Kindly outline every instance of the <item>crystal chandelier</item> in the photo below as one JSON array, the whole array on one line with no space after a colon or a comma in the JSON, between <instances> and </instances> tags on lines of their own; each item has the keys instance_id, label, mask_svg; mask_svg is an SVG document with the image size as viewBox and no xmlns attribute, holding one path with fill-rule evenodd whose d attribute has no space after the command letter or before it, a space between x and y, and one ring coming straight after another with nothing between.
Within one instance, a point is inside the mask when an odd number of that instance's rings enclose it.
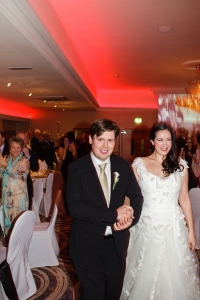
<instances>
[{"instance_id":1,"label":"crystal chandelier","mask_svg":"<svg viewBox=\"0 0 200 300\"><path fill-rule=\"evenodd\" d=\"M197 73L197 79L192 81L189 81L189 86L185 88L187 95L178 95L176 99L176 103L179 107L180 106L192 109L196 111L200 112L200 64L196 65L195 66Z\"/></svg>"}]
</instances>

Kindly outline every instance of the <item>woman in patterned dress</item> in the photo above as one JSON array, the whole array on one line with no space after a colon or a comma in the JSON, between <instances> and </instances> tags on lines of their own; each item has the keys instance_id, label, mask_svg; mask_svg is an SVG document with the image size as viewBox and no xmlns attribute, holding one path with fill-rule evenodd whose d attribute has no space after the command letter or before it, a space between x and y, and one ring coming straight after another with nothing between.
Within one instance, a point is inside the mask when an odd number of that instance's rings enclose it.
<instances>
[{"instance_id":1,"label":"woman in patterned dress","mask_svg":"<svg viewBox=\"0 0 200 300\"><path fill-rule=\"evenodd\" d=\"M27 177L29 170L29 160L22 152L24 145L23 140L19 137L14 137L9 140L10 155L3 158L0 153L0 175L2 178L2 201L4 221L4 230L6 235L12 222L18 214L19 214L23 211L28 209L28 202L27 181Z\"/></svg>"}]
</instances>

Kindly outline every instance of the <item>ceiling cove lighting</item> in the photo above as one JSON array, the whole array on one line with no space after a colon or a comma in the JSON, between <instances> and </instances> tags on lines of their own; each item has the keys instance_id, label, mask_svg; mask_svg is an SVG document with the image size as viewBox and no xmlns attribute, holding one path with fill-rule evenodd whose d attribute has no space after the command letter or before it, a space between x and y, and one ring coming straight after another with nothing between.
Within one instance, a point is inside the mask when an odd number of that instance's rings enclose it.
<instances>
[{"instance_id":1,"label":"ceiling cove lighting","mask_svg":"<svg viewBox=\"0 0 200 300\"><path fill-rule=\"evenodd\" d=\"M137 117L135 118L134 119L134 123L137 124L142 124L142 118L138 117Z\"/></svg>"},{"instance_id":2,"label":"ceiling cove lighting","mask_svg":"<svg viewBox=\"0 0 200 300\"><path fill-rule=\"evenodd\" d=\"M23 66L25 67L9 67L10 70L32 70L32 67L27 67Z\"/></svg>"}]
</instances>

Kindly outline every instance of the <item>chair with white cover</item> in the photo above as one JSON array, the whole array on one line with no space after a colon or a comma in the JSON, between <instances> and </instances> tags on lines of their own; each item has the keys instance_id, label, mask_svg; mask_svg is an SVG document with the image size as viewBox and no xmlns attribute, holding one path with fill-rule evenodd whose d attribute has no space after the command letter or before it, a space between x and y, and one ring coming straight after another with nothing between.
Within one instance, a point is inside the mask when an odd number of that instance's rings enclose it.
<instances>
[{"instance_id":1,"label":"chair with white cover","mask_svg":"<svg viewBox=\"0 0 200 300\"><path fill-rule=\"evenodd\" d=\"M41 180L39 179L37 179L33 181L33 190L32 207L32 211L34 211L35 216L35 220L36 222L40 222L39 211L39 210L43 195L43 184Z\"/></svg>"},{"instance_id":2,"label":"chair with white cover","mask_svg":"<svg viewBox=\"0 0 200 300\"><path fill-rule=\"evenodd\" d=\"M7 263L9 264L12 276L17 292L18 296L20 300L25 300L32 296L37 290L33 276L31 272L28 260L28 250L30 242L33 232L34 228L35 220L34 212L30 211L24 211L17 219L14 225L13 229L11 233L7 250L7 256L6 253L6 247L0 247L0 263L6 259ZM0 283L0 300L8 299Z\"/></svg>"},{"instance_id":3,"label":"chair with white cover","mask_svg":"<svg viewBox=\"0 0 200 300\"><path fill-rule=\"evenodd\" d=\"M43 194L43 199L42 199L39 211L39 213L47 218L49 215L49 213L52 201L52 191L53 185L54 173L50 173L46 180L46 190Z\"/></svg>"},{"instance_id":4,"label":"chair with white cover","mask_svg":"<svg viewBox=\"0 0 200 300\"><path fill-rule=\"evenodd\" d=\"M57 257L60 251L56 237L55 230L55 224L58 210L56 204L48 227L46 229L46 225L42 226L42 221L40 227L35 227L34 230L32 238L30 243L29 250L28 254L30 267L33 268L48 266L54 266L59 265L59 263Z\"/></svg>"},{"instance_id":5,"label":"chair with white cover","mask_svg":"<svg viewBox=\"0 0 200 300\"><path fill-rule=\"evenodd\" d=\"M200 188L192 188L189 192L190 201L191 201L193 215L194 225L194 229L197 242L196 246L195 247L196 249L200 249Z\"/></svg>"}]
</instances>

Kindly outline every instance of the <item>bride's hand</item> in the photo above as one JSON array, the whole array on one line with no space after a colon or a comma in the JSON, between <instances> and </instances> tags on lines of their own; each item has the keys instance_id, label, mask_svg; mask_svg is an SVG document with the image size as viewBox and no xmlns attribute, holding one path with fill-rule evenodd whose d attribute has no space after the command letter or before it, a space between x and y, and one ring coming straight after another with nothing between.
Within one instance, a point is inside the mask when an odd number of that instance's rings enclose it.
<instances>
[{"instance_id":1,"label":"bride's hand","mask_svg":"<svg viewBox=\"0 0 200 300\"><path fill-rule=\"evenodd\" d=\"M113 227L115 231L117 231L125 229L131 226L133 219L131 218L122 218L120 219L116 222L114 223Z\"/></svg>"},{"instance_id":2,"label":"bride's hand","mask_svg":"<svg viewBox=\"0 0 200 300\"><path fill-rule=\"evenodd\" d=\"M196 243L196 238L194 233L190 233L189 231L188 238L188 243L190 250L190 251L194 251Z\"/></svg>"}]
</instances>

